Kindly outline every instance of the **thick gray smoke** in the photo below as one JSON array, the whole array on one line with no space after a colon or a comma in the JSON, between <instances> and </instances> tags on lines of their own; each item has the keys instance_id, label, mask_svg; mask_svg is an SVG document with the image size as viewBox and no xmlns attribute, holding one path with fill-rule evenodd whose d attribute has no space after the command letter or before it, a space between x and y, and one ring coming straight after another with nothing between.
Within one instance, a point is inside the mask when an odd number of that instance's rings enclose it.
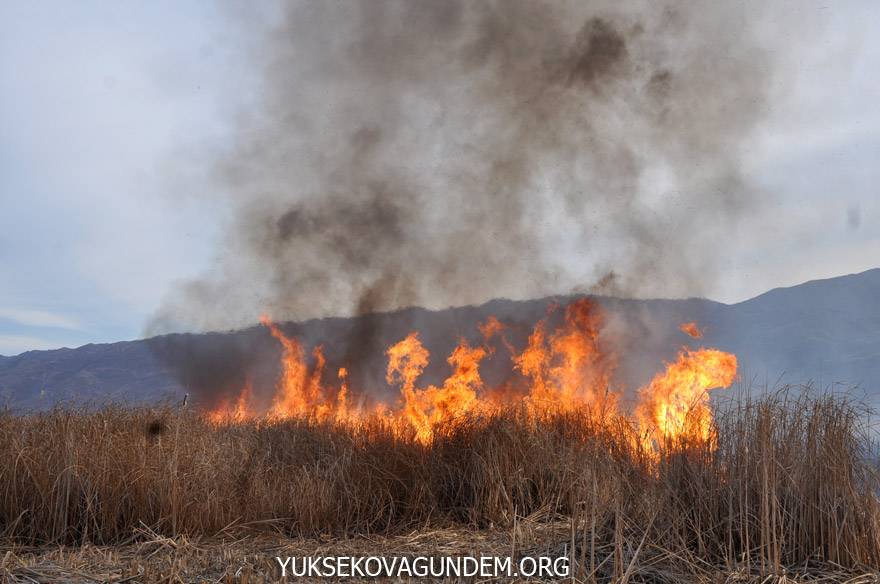
<instances>
[{"instance_id":1,"label":"thick gray smoke","mask_svg":"<svg viewBox=\"0 0 880 584\"><path fill-rule=\"evenodd\" d=\"M725 241L756 202L740 172L741 160L752 132L766 110L773 75L773 53L760 42L751 22L760 21L759 6L739 3L472 1L461 0L383 1L286 3L282 20L258 35L252 64L263 72L258 109L243 113L235 146L218 164L218 204L231 206L233 216L215 267L201 279L173 292L151 326L151 330L229 328L253 323L262 311L280 320L364 313L411 305L438 307L474 303L500 296L520 298L590 289L626 295L696 294L712 277Z\"/></svg>"}]
</instances>

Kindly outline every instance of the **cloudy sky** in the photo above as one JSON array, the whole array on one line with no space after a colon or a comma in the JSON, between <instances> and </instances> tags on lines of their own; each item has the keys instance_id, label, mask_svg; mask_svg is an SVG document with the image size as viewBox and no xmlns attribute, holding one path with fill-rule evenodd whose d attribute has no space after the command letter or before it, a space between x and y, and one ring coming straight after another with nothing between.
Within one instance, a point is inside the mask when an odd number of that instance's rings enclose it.
<instances>
[{"instance_id":1,"label":"cloudy sky","mask_svg":"<svg viewBox=\"0 0 880 584\"><path fill-rule=\"evenodd\" d=\"M234 19L253 18L243 7L218 9L215 2L0 2L0 354L137 338L173 284L209 270L228 211L199 192L211 187L200 156L229 142L235 117L254 99L255 75L242 53L250 40ZM755 136L747 167L750 179L773 197L775 212L751 219L719 257L723 275L705 295L727 303L743 300L774 287L880 267L880 71L880 5L867 1L780 4L781 10L807 11L814 41L803 43L784 78L786 98L773 103L769 118ZM272 18L272 7L266 4L260 18ZM784 19L779 19L779 36L785 39Z\"/></svg>"}]
</instances>

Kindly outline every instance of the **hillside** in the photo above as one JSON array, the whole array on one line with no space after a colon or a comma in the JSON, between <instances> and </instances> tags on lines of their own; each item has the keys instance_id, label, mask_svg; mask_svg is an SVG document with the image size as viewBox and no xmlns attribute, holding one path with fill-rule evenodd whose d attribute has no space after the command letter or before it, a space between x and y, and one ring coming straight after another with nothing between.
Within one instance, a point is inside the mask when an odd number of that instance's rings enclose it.
<instances>
[{"instance_id":1,"label":"hillside","mask_svg":"<svg viewBox=\"0 0 880 584\"><path fill-rule=\"evenodd\" d=\"M718 334L708 336L709 340L736 352L753 375L773 378L784 373L789 381L800 381L811 379L824 386L835 383L857 384L873 395L880 390L880 276L880 268L858 274L808 282L794 287L775 289L747 301L726 307L715 327Z\"/></svg>"},{"instance_id":2,"label":"hillside","mask_svg":"<svg viewBox=\"0 0 880 584\"><path fill-rule=\"evenodd\" d=\"M823 387L836 382L860 386L861 391L880 396L880 268L866 272L777 289L743 302L727 305L703 299L653 300L598 299L607 311L609 330L626 332L613 335L612 348L620 355L619 382L630 388L642 383L684 344L712 346L738 354L743 378L772 385L779 377L789 382L815 381ZM181 396L187 390L197 399L209 392L232 392L242 385L245 368L258 387L270 387L277 372L278 345L260 326L229 333L169 335L150 339L25 353L0 359L0 401L13 409L44 409L59 403L141 402ZM446 357L461 337L479 339L475 324L494 314L509 326L509 334L515 345L523 346L533 323L545 315L550 302L566 303L574 297L557 297L526 301L494 300L480 306L452 308L436 311L414 308L353 318L327 318L285 325L285 330L303 340L307 348L323 343L330 371L345 364L351 371L353 385L385 392L383 350L412 330L417 330L433 357L424 379L433 383L447 373ZM486 361L483 375L489 383L501 381L508 364L506 356ZM678 323L695 319L706 329L704 340L692 341L677 331Z\"/></svg>"}]
</instances>

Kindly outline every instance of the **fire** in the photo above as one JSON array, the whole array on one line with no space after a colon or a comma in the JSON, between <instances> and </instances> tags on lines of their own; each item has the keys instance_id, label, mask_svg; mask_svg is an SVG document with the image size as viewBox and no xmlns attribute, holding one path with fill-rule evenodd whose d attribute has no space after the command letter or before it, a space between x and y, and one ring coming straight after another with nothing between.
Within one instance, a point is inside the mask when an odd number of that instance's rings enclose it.
<instances>
[{"instance_id":1,"label":"fire","mask_svg":"<svg viewBox=\"0 0 880 584\"><path fill-rule=\"evenodd\" d=\"M446 360L451 372L440 385L418 384L432 357L415 330L387 349L386 382L400 391L398 403L379 402L367 407L366 396L357 393L359 404L353 407L348 369L338 368L335 382L323 383L327 363L321 345L314 347L309 358L301 342L287 335L266 316L260 321L281 346L280 372L269 408L258 413L253 403L253 388L249 380L235 401L223 401L205 416L212 424L237 423L261 417L272 422L296 417L336 424L357 424L373 416L404 430L424 445L433 441L437 430L456 420L521 404L534 416L549 411L584 410L595 416L619 415L618 406L622 392L612 381L617 359L602 336L605 318L599 305L586 297L566 306L560 325L550 328L549 317L537 322L521 352L509 341L506 326L493 316L478 326L483 342L474 346L463 337ZM707 391L731 385L737 373L736 356L712 348L681 349L677 359L638 391L632 422L643 437L643 446L653 449L663 445L695 440L708 441L712 435L712 414ZM497 336L510 354L512 378L501 387L486 387L480 372L481 364L489 357L498 358L491 342ZM680 325L687 334L698 339L702 332L694 321Z\"/></svg>"},{"instance_id":2,"label":"fire","mask_svg":"<svg viewBox=\"0 0 880 584\"><path fill-rule=\"evenodd\" d=\"M391 347L387 350L388 362L386 377L388 384L400 384L405 405L404 414L420 437L430 433L430 422L424 410L419 404L419 393L416 387L416 381L429 362L429 352L423 347L416 332L412 332L404 339Z\"/></svg>"},{"instance_id":3,"label":"fire","mask_svg":"<svg viewBox=\"0 0 880 584\"><path fill-rule=\"evenodd\" d=\"M695 339L699 339L703 337L703 331L699 327L696 322L688 322L680 324L679 330L683 332L689 336Z\"/></svg>"},{"instance_id":4,"label":"fire","mask_svg":"<svg viewBox=\"0 0 880 584\"><path fill-rule=\"evenodd\" d=\"M244 422L254 417L253 411L251 405L253 390L250 380L247 380L239 395L236 399L234 404L230 404L228 400L223 402L215 409L207 414L208 419L216 424Z\"/></svg>"},{"instance_id":5,"label":"fire","mask_svg":"<svg viewBox=\"0 0 880 584\"><path fill-rule=\"evenodd\" d=\"M321 345L312 350L313 365L309 366L303 347L297 340L288 336L265 315L260 320L282 347L281 371L269 411L264 416L271 420L281 420L291 418L308 418L322 421L331 419L342 422L348 420L352 414L348 401L347 369L340 367L338 374L341 384L335 395L321 384L326 361ZM252 384L248 381L237 398L235 408L231 409L228 402L223 402L208 414L208 419L216 423L224 423L248 420L257 416L252 405Z\"/></svg>"},{"instance_id":6,"label":"fire","mask_svg":"<svg viewBox=\"0 0 880 584\"><path fill-rule=\"evenodd\" d=\"M261 323L268 328L271 334L282 346L282 372L277 387L277 391L269 414L271 418L281 419L293 417L314 417L323 420L332 412L333 406L325 401L320 383L325 363L322 347L318 346L313 350L314 366L310 369L305 360L303 348L299 342L285 335L265 314L261 319Z\"/></svg>"},{"instance_id":7,"label":"fire","mask_svg":"<svg viewBox=\"0 0 880 584\"><path fill-rule=\"evenodd\" d=\"M485 342L489 342L494 336L501 334L505 327L501 321L494 316L490 316L486 322L478 324L478 328Z\"/></svg>"},{"instance_id":8,"label":"fire","mask_svg":"<svg viewBox=\"0 0 880 584\"><path fill-rule=\"evenodd\" d=\"M581 299L571 304L566 308L563 325L549 336L546 332L546 320L540 321L535 327L525 350L514 358L515 367L525 376L531 380L528 399L535 408L568 410L585 405L594 405L611 399L610 382L613 362L599 346L599 333L603 323L603 317L596 304L588 299Z\"/></svg>"},{"instance_id":9,"label":"fire","mask_svg":"<svg viewBox=\"0 0 880 584\"><path fill-rule=\"evenodd\" d=\"M348 395L348 372L346 368L343 367L338 369L337 376L340 380L341 386L337 395L335 416L336 422L344 422L349 420L352 414L349 410Z\"/></svg>"},{"instance_id":10,"label":"fire","mask_svg":"<svg viewBox=\"0 0 880 584\"><path fill-rule=\"evenodd\" d=\"M708 390L721 387L727 387L736 379L737 361L735 355L714 349L702 348L694 351L683 349L674 363L668 364L665 372L656 375L648 385L639 390L639 404L635 411L640 425L646 435L663 441L692 440L707 441L711 437L712 413L709 402Z\"/></svg>"},{"instance_id":11,"label":"fire","mask_svg":"<svg viewBox=\"0 0 880 584\"><path fill-rule=\"evenodd\" d=\"M429 361L429 352L422 345L416 332L407 337L387 350L389 361L386 377L387 383L400 385L404 401L404 416L415 430L417 439L423 442L430 442L435 427L441 423L467 414L477 409L481 405L477 394L483 387L478 366L487 353L484 347L471 347L463 338L446 361L453 367L453 372L440 387L432 386L422 389L416 387L416 381Z\"/></svg>"}]
</instances>

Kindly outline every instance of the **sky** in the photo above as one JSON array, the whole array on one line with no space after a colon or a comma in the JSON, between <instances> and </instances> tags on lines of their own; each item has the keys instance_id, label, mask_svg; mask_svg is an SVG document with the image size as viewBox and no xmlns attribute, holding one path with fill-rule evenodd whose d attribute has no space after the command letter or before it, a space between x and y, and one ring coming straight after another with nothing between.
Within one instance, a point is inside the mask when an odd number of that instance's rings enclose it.
<instances>
[{"instance_id":1,"label":"sky","mask_svg":"<svg viewBox=\"0 0 880 584\"><path fill-rule=\"evenodd\" d=\"M211 187L201 156L231 141L235 119L252 101L258 84L242 49L248 42L234 22L247 8L218 7L218 3L194 0L187 2L0 2L0 355L13 355L25 351L140 338L147 322L175 284L209 271L229 211L200 194ZM880 99L880 5L870 1L783 3L784 8L810 12L816 40L803 46L785 77L786 90L757 132L747 160L748 179L773 197L775 212L750 219L719 258L721 276L704 295L723 302L742 301L772 288L880 267Z\"/></svg>"}]
</instances>

